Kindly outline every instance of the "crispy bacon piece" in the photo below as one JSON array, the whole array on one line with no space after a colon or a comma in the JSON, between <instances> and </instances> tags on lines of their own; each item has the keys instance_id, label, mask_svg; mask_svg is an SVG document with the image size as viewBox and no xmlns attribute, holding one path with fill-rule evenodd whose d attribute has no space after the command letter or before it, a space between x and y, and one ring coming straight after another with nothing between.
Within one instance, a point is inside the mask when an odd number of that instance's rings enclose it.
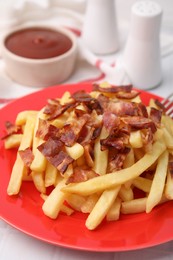
<instances>
[{"instance_id":1,"label":"crispy bacon piece","mask_svg":"<svg viewBox=\"0 0 173 260\"><path fill-rule=\"evenodd\" d=\"M76 142L79 137L80 133L82 130L82 129L86 123L89 117L89 115L85 114L77 120L67 124L62 128L60 139L66 146L71 146Z\"/></svg>"},{"instance_id":2,"label":"crispy bacon piece","mask_svg":"<svg viewBox=\"0 0 173 260\"><path fill-rule=\"evenodd\" d=\"M141 116L148 118L148 112L146 107L141 101L138 105L137 103L138 109L138 115Z\"/></svg>"},{"instance_id":3,"label":"crispy bacon piece","mask_svg":"<svg viewBox=\"0 0 173 260\"><path fill-rule=\"evenodd\" d=\"M116 149L117 150L122 150L124 149L126 144L127 144L128 137L126 136L122 137L124 136L121 137L113 136L110 135L105 139L100 140L101 148L102 151L106 149L110 149L112 147Z\"/></svg>"},{"instance_id":4,"label":"crispy bacon piece","mask_svg":"<svg viewBox=\"0 0 173 260\"><path fill-rule=\"evenodd\" d=\"M75 160L69 156L66 152L62 151L61 150L58 154L51 158L50 157L50 161L56 168L57 166L57 168L60 172L62 174L66 171L69 165L70 164Z\"/></svg>"},{"instance_id":5,"label":"crispy bacon piece","mask_svg":"<svg viewBox=\"0 0 173 260\"><path fill-rule=\"evenodd\" d=\"M163 111L165 111L165 108L163 104L157 99L155 101L156 106Z\"/></svg>"},{"instance_id":6,"label":"crispy bacon piece","mask_svg":"<svg viewBox=\"0 0 173 260\"><path fill-rule=\"evenodd\" d=\"M95 99L91 97L90 94L89 94L84 90L80 90L75 92L71 95L74 100L78 102L90 102Z\"/></svg>"},{"instance_id":7,"label":"crispy bacon piece","mask_svg":"<svg viewBox=\"0 0 173 260\"><path fill-rule=\"evenodd\" d=\"M132 91L130 92L118 92L116 95L117 98L122 99L132 99L136 97L141 93L136 91Z\"/></svg>"},{"instance_id":8,"label":"crispy bacon piece","mask_svg":"<svg viewBox=\"0 0 173 260\"><path fill-rule=\"evenodd\" d=\"M91 95L87 93L83 90L79 90L81 91L78 91L73 94L72 93L72 97L76 102L81 103L83 103L88 113L90 113L94 110L97 111L98 114L101 114L102 113L102 109L100 105L100 104L97 99L90 96Z\"/></svg>"},{"instance_id":9,"label":"crispy bacon piece","mask_svg":"<svg viewBox=\"0 0 173 260\"><path fill-rule=\"evenodd\" d=\"M153 139L154 135L153 137L153 133L151 129L152 128L148 128L146 129L145 129L141 131L142 135L142 140L144 148L146 152L150 152L152 148Z\"/></svg>"},{"instance_id":10,"label":"crispy bacon piece","mask_svg":"<svg viewBox=\"0 0 173 260\"><path fill-rule=\"evenodd\" d=\"M22 128L21 130L21 127L14 124L9 121L7 121L5 122L6 134L0 139L3 140L12 135L12 134L16 134L21 132Z\"/></svg>"},{"instance_id":11,"label":"crispy bacon piece","mask_svg":"<svg viewBox=\"0 0 173 260\"><path fill-rule=\"evenodd\" d=\"M125 122L125 123L130 125L132 128L133 129L139 130L142 129L146 129L151 128L152 133L156 133L155 132L157 129L155 123L149 118L142 117L138 116L134 116L130 117L125 117L121 119Z\"/></svg>"},{"instance_id":12,"label":"crispy bacon piece","mask_svg":"<svg viewBox=\"0 0 173 260\"><path fill-rule=\"evenodd\" d=\"M39 121L38 128L36 133L36 137L38 137L44 140L48 140L49 137L57 137L59 136L59 132L60 132L58 128L50 124L49 124L47 120L39 119Z\"/></svg>"},{"instance_id":13,"label":"crispy bacon piece","mask_svg":"<svg viewBox=\"0 0 173 260\"><path fill-rule=\"evenodd\" d=\"M158 126L160 124L162 115L162 111L152 107L150 111L150 117L154 123L155 122Z\"/></svg>"},{"instance_id":14,"label":"crispy bacon piece","mask_svg":"<svg viewBox=\"0 0 173 260\"><path fill-rule=\"evenodd\" d=\"M126 155L130 152L130 148L129 147L125 147L121 152L117 152L117 150L113 149L112 148L109 152L109 155L108 170L111 174L111 172L121 170L123 167L124 161L126 157Z\"/></svg>"},{"instance_id":15,"label":"crispy bacon piece","mask_svg":"<svg viewBox=\"0 0 173 260\"><path fill-rule=\"evenodd\" d=\"M36 148L47 158L49 157L53 157L57 154L62 150L64 145L61 141L56 138L49 138L48 140Z\"/></svg>"},{"instance_id":16,"label":"crispy bacon piece","mask_svg":"<svg viewBox=\"0 0 173 260\"><path fill-rule=\"evenodd\" d=\"M99 176L96 172L90 169L85 169L78 167L77 166L74 170L74 172L69 178L67 182L67 184L72 183L84 182L92 178Z\"/></svg>"},{"instance_id":17,"label":"crispy bacon piece","mask_svg":"<svg viewBox=\"0 0 173 260\"><path fill-rule=\"evenodd\" d=\"M70 164L74 161L67 153L63 151L64 144L59 140L57 139L49 138L47 141L39 146L38 145L38 150L46 157L49 162L53 165L63 174L66 170L69 164Z\"/></svg>"},{"instance_id":18,"label":"crispy bacon piece","mask_svg":"<svg viewBox=\"0 0 173 260\"><path fill-rule=\"evenodd\" d=\"M173 176L173 156L171 155L169 155L168 169L171 175Z\"/></svg>"},{"instance_id":19,"label":"crispy bacon piece","mask_svg":"<svg viewBox=\"0 0 173 260\"><path fill-rule=\"evenodd\" d=\"M107 109L109 102L109 98L105 96L102 94L100 94L97 99L99 103L102 110L102 114L103 112L104 111Z\"/></svg>"},{"instance_id":20,"label":"crispy bacon piece","mask_svg":"<svg viewBox=\"0 0 173 260\"><path fill-rule=\"evenodd\" d=\"M112 133L110 132L114 129L118 129L120 126L120 118L115 114L108 111L106 111L103 115L103 124L109 133Z\"/></svg>"},{"instance_id":21,"label":"crispy bacon piece","mask_svg":"<svg viewBox=\"0 0 173 260\"><path fill-rule=\"evenodd\" d=\"M57 99L56 102L52 103L48 103L45 108L44 110L44 114L48 115L49 116L48 119L50 121L57 118L65 112L70 109L74 108L77 105L73 102L64 104L65 105L61 105L59 101Z\"/></svg>"},{"instance_id":22,"label":"crispy bacon piece","mask_svg":"<svg viewBox=\"0 0 173 260\"><path fill-rule=\"evenodd\" d=\"M105 93L111 93L126 92L131 92L132 88L132 85L131 84L127 85L121 86L110 85L110 87L101 87L99 84L95 83L93 85L93 90L95 91L99 91Z\"/></svg>"},{"instance_id":23,"label":"crispy bacon piece","mask_svg":"<svg viewBox=\"0 0 173 260\"><path fill-rule=\"evenodd\" d=\"M101 124L100 126L96 127L94 131L93 132L92 138L91 139L92 141L98 138L100 135L102 128Z\"/></svg>"},{"instance_id":24,"label":"crispy bacon piece","mask_svg":"<svg viewBox=\"0 0 173 260\"><path fill-rule=\"evenodd\" d=\"M92 168L94 166L94 162L93 157L94 157L93 150L91 146L92 145L87 144L89 145L85 145L84 148L84 155L87 165Z\"/></svg>"},{"instance_id":25,"label":"crispy bacon piece","mask_svg":"<svg viewBox=\"0 0 173 260\"><path fill-rule=\"evenodd\" d=\"M84 146L84 145L89 144L92 140L93 134L95 130L95 128L87 125L84 125L81 131L78 140L77 138L77 142Z\"/></svg>"},{"instance_id":26,"label":"crispy bacon piece","mask_svg":"<svg viewBox=\"0 0 173 260\"><path fill-rule=\"evenodd\" d=\"M34 158L34 156L32 152L31 148L27 148L24 150L20 150L19 153L20 156L25 165L25 166L30 167L31 164Z\"/></svg>"},{"instance_id":27,"label":"crispy bacon piece","mask_svg":"<svg viewBox=\"0 0 173 260\"><path fill-rule=\"evenodd\" d=\"M115 115L119 116L119 117L128 115L131 116L137 116L139 111L137 103L132 102L118 101L112 102L114 101L110 101L107 106L106 111L108 111L115 114Z\"/></svg>"}]
</instances>

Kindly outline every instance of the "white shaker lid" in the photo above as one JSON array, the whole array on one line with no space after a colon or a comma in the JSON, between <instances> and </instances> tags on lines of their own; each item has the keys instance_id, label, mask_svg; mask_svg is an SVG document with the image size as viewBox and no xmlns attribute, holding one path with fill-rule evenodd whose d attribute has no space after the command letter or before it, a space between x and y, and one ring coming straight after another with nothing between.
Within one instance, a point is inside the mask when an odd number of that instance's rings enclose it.
<instances>
[{"instance_id":1,"label":"white shaker lid","mask_svg":"<svg viewBox=\"0 0 173 260\"><path fill-rule=\"evenodd\" d=\"M132 7L131 18L131 36L139 39L140 40L151 40L158 36L159 35L161 20L162 14L162 10L161 6L157 3L153 1L147 0L143 0L145 1L139 1L135 3Z\"/></svg>"}]
</instances>

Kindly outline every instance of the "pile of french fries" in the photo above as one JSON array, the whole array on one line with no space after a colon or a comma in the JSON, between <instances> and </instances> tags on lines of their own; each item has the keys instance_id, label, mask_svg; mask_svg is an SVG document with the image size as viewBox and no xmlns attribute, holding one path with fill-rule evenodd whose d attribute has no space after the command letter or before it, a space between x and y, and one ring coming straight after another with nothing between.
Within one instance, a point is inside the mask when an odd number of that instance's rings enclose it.
<instances>
[{"instance_id":1,"label":"pile of french fries","mask_svg":"<svg viewBox=\"0 0 173 260\"><path fill-rule=\"evenodd\" d=\"M145 212L149 213L153 208L159 204L173 199L173 179L168 167L169 159L173 154L173 120L164 114L162 114L161 123L154 135L152 146L147 151L144 146L142 138L142 130L131 131L128 145L131 150L126 156L122 169L109 173L107 170L107 164L109 155L107 150L102 151L100 148L100 140L106 137L106 131L103 126L100 135L95 141L93 153L94 153L94 164L92 168L99 176L90 179L86 181L75 183L68 183L67 181L73 173L74 168L86 164L84 153L84 147L77 142L70 147L66 147L66 151L74 161L68 167L63 175L59 171L56 167L51 164L37 148L37 147L45 142L36 135L40 118L46 121L47 117L43 108L39 111L23 111L18 114L16 118L15 125L20 126L23 133L14 133L6 137L4 143L6 149L18 148L16 159L11 174L7 190L8 196L19 194L22 182L27 181L32 181L43 200L43 204L42 209L45 215L52 219L56 219L61 211L70 216L75 210L87 214L85 225L90 230L96 229L102 222L105 218L109 221L117 221L121 216L121 214L129 214ZM73 110L64 113L57 118L48 122L58 128L62 128L73 116ZM29 166L25 164L20 155L20 152L31 147L33 156L32 162ZM62 105L68 103L71 98L71 94L66 91L61 98L57 98ZM147 108L147 112L153 107L159 109L152 98ZM141 102L140 95L132 99L125 102ZM109 98L116 99L114 93L106 93L106 90L103 94ZM99 91L93 91L89 94L96 99L99 94ZM52 187L51 193L47 194L48 187ZM78 109L84 110L85 108L81 104ZM134 196L138 192L143 195L138 197ZM106 88L108 84L101 84Z\"/></svg>"}]
</instances>

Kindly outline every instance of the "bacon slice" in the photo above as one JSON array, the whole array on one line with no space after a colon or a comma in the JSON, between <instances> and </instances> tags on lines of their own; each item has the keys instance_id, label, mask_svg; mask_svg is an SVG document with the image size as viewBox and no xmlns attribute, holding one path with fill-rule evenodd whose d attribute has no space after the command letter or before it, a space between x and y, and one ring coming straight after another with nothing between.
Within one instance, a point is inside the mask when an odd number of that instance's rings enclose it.
<instances>
[{"instance_id":1,"label":"bacon slice","mask_svg":"<svg viewBox=\"0 0 173 260\"><path fill-rule=\"evenodd\" d=\"M50 161L60 172L62 174L66 171L69 165L74 161L68 154L63 151L60 151L60 152L53 157L52 157L49 159Z\"/></svg>"},{"instance_id":2,"label":"bacon slice","mask_svg":"<svg viewBox=\"0 0 173 260\"><path fill-rule=\"evenodd\" d=\"M138 105L137 103L138 109L138 115L141 116L148 118L148 112L146 107L141 101Z\"/></svg>"},{"instance_id":3,"label":"bacon slice","mask_svg":"<svg viewBox=\"0 0 173 260\"><path fill-rule=\"evenodd\" d=\"M94 165L94 158L93 160L94 156L93 150L90 144L87 145L85 145L84 148L84 155L87 165L92 168Z\"/></svg>"},{"instance_id":4,"label":"bacon slice","mask_svg":"<svg viewBox=\"0 0 173 260\"><path fill-rule=\"evenodd\" d=\"M107 111L103 114L103 124L109 133L112 133L110 132L114 129L119 129L120 125L120 118L115 114L111 112Z\"/></svg>"},{"instance_id":5,"label":"bacon slice","mask_svg":"<svg viewBox=\"0 0 173 260\"><path fill-rule=\"evenodd\" d=\"M60 132L58 128L50 124L49 123L47 120L39 119L39 121L38 128L36 133L36 137L38 137L44 140L48 140L49 137L58 137Z\"/></svg>"},{"instance_id":6,"label":"bacon slice","mask_svg":"<svg viewBox=\"0 0 173 260\"><path fill-rule=\"evenodd\" d=\"M81 131L78 140L77 138L77 142L84 146L87 144L89 144L92 140L92 138L94 134L95 128L87 125L84 125Z\"/></svg>"},{"instance_id":7,"label":"bacon slice","mask_svg":"<svg viewBox=\"0 0 173 260\"><path fill-rule=\"evenodd\" d=\"M107 97L102 94L100 94L97 99L99 103L102 110L102 114L107 108L109 103L110 102L108 97Z\"/></svg>"},{"instance_id":8,"label":"bacon slice","mask_svg":"<svg viewBox=\"0 0 173 260\"><path fill-rule=\"evenodd\" d=\"M45 114L49 116L48 119L50 121L57 118L65 112L70 109L74 108L77 105L73 102L64 104L65 105L61 105L59 101L57 99L55 103L48 103L45 108L44 110L44 114Z\"/></svg>"},{"instance_id":9,"label":"bacon slice","mask_svg":"<svg viewBox=\"0 0 173 260\"><path fill-rule=\"evenodd\" d=\"M67 169L69 164L70 164L74 161L67 153L63 151L64 145L61 141L57 139L49 138L47 141L39 146L38 145L38 150L46 157L49 162L53 165L63 174L66 170Z\"/></svg>"},{"instance_id":10,"label":"bacon slice","mask_svg":"<svg viewBox=\"0 0 173 260\"><path fill-rule=\"evenodd\" d=\"M101 148L102 151L108 149L112 147L116 149L116 150L120 150L124 149L126 144L127 144L127 137L123 136L125 137L118 137L109 135L106 139L104 139L100 140Z\"/></svg>"},{"instance_id":11,"label":"bacon slice","mask_svg":"<svg viewBox=\"0 0 173 260\"><path fill-rule=\"evenodd\" d=\"M27 148L24 150L20 150L19 153L20 156L25 165L25 166L30 167L31 164L34 158L34 156L32 152L31 148Z\"/></svg>"},{"instance_id":12,"label":"bacon slice","mask_svg":"<svg viewBox=\"0 0 173 260\"><path fill-rule=\"evenodd\" d=\"M163 111L165 111L165 108L163 104L157 99L154 101L157 107Z\"/></svg>"},{"instance_id":13,"label":"bacon slice","mask_svg":"<svg viewBox=\"0 0 173 260\"><path fill-rule=\"evenodd\" d=\"M150 111L150 117L154 123L155 122L158 126L160 124L162 115L162 111L152 107Z\"/></svg>"},{"instance_id":14,"label":"bacon slice","mask_svg":"<svg viewBox=\"0 0 173 260\"><path fill-rule=\"evenodd\" d=\"M89 117L89 115L86 114L77 120L76 121L74 120L71 122L65 125L62 129L60 139L66 146L71 146L76 142L79 137L80 133L82 130L82 129L86 123Z\"/></svg>"},{"instance_id":15,"label":"bacon slice","mask_svg":"<svg viewBox=\"0 0 173 260\"><path fill-rule=\"evenodd\" d=\"M60 140L52 138L49 138L48 140L36 148L47 158L52 157L59 153L63 148L64 145Z\"/></svg>"},{"instance_id":16,"label":"bacon slice","mask_svg":"<svg viewBox=\"0 0 173 260\"><path fill-rule=\"evenodd\" d=\"M71 95L74 100L78 102L90 102L95 99L91 97L90 94L89 94L84 90L80 90L75 92Z\"/></svg>"},{"instance_id":17,"label":"bacon slice","mask_svg":"<svg viewBox=\"0 0 173 260\"><path fill-rule=\"evenodd\" d=\"M67 182L67 184L72 183L84 182L92 178L100 176L96 173L96 172L90 169L85 169L77 167L74 170L74 172L69 178Z\"/></svg>"},{"instance_id":18,"label":"bacon slice","mask_svg":"<svg viewBox=\"0 0 173 260\"><path fill-rule=\"evenodd\" d=\"M14 124L9 121L7 121L5 122L6 134L0 139L3 140L7 138L13 134L15 134L20 133L22 129L21 128L21 127Z\"/></svg>"},{"instance_id":19,"label":"bacon slice","mask_svg":"<svg viewBox=\"0 0 173 260\"><path fill-rule=\"evenodd\" d=\"M171 175L173 176L173 156L171 155L169 155L168 169Z\"/></svg>"},{"instance_id":20,"label":"bacon slice","mask_svg":"<svg viewBox=\"0 0 173 260\"><path fill-rule=\"evenodd\" d=\"M132 91L130 92L118 92L116 95L117 98L122 99L132 99L136 97L141 93L136 91Z\"/></svg>"},{"instance_id":21,"label":"bacon slice","mask_svg":"<svg viewBox=\"0 0 173 260\"><path fill-rule=\"evenodd\" d=\"M110 85L110 87L101 87L99 84L95 83L93 85L93 90L95 91L99 91L105 93L111 93L126 92L131 92L132 88L132 85L131 84L127 85L121 86Z\"/></svg>"},{"instance_id":22,"label":"bacon slice","mask_svg":"<svg viewBox=\"0 0 173 260\"><path fill-rule=\"evenodd\" d=\"M129 115L130 116L137 116L139 112L138 106L137 103L132 102L116 101L115 102L111 101L110 101L107 106L106 111L108 111L120 117L123 116Z\"/></svg>"},{"instance_id":23,"label":"bacon slice","mask_svg":"<svg viewBox=\"0 0 173 260\"><path fill-rule=\"evenodd\" d=\"M126 155L130 152L130 148L129 147L125 147L121 152L117 152L115 149L111 149L109 152L109 157L108 170L111 174L111 172L121 170L123 167L124 161L126 157Z\"/></svg>"},{"instance_id":24,"label":"bacon slice","mask_svg":"<svg viewBox=\"0 0 173 260\"><path fill-rule=\"evenodd\" d=\"M152 133L156 133L155 132L157 129L155 124L151 119L143 117L137 116L134 116L130 117L125 117L121 119L125 122L125 123L130 125L132 128L133 129L138 130L142 129L146 129L151 128Z\"/></svg>"}]
</instances>

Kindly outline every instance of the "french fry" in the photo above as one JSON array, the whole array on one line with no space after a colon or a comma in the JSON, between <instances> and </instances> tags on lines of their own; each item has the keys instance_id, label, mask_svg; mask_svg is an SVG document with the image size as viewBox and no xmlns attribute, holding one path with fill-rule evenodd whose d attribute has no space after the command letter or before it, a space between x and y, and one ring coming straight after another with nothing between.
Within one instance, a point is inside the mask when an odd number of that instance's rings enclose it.
<instances>
[{"instance_id":1,"label":"french fry","mask_svg":"<svg viewBox=\"0 0 173 260\"><path fill-rule=\"evenodd\" d=\"M127 168L131 166L135 163L134 150L135 149L131 149L129 153L127 155L124 162L123 167L123 168Z\"/></svg>"},{"instance_id":2,"label":"french fry","mask_svg":"<svg viewBox=\"0 0 173 260\"><path fill-rule=\"evenodd\" d=\"M27 171L27 169L19 154L20 153L17 153L17 157L13 167L9 183L7 189L8 196L9 195L13 195L18 194L22 183L22 179L24 175ZM35 116L28 116L26 123L26 124L22 138L19 148L19 150L25 150L26 148L31 147L32 141L33 139L33 135L35 124L36 119Z\"/></svg>"},{"instance_id":3,"label":"french fry","mask_svg":"<svg viewBox=\"0 0 173 260\"><path fill-rule=\"evenodd\" d=\"M109 210L106 216L107 221L115 221L119 219L120 215L121 203L121 199L117 197L114 202L110 209Z\"/></svg>"},{"instance_id":4,"label":"french fry","mask_svg":"<svg viewBox=\"0 0 173 260\"><path fill-rule=\"evenodd\" d=\"M165 142L168 149L173 149L173 137L165 127L163 130L163 137Z\"/></svg>"},{"instance_id":5,"label":"french fry","mask_svg":"<svg viewBox=\"0 0 173 260\"><path fill-rule=\"evenodd\" d=\"M140 177L135 178L132 183L133 183L134 186L140 190L145 191L143 192L149 193L151 188L152 182L152 180L139 176Z\"/></svg>"},{"instance_id":6,"label":"french fry","mask_svg":"<svg viewBox=\"0 0 173 260\"><path fill-rule=\"evenodd\" d=\"M28 116L36 116L38 113L38 111L32 110L25 110L27 111L22 111L19 113L18 114L16 118L15 124L18 125L24 125L26 123Z\"/></svg>"},{"instance_id":7,"label":"french fry","mask_svg":"<svg viewBox=\"0 0 173 260\"><path fill-rule=\"evenodd\" d=\"M39 123L39 119L45 119L46 117L46 115L44 113L44 108L42 108L37 114L35 126L34 131L34 135L32 147L33 154L35 155L35 154L37 150L37 148L39 144L40 141L41 143L40 138L37 137L36 134L38 129Z\"/></svg>"},{"instance_id":8,"label":"french fry","mask_svg":"<svg viewBox=\"0 0 173 260\"><path fill-rule=\"evenodd\" d=\"M141 132L140 130L136 131L132 131L130 134L130 138L129 141L132 148L139 148L143 147L143 143L142 139Z\"/></svg>"},{"instance_id":9,"label":"french fry","mask_svg":"<svg viewBox=\"0 0 173 260\"><path fill-rule=\"evenodd\" d=\"M121 213L126 214L130 214L146 212L146 209L147 197L145 197L136 199L130 201L122 202L121 209ZM162 196L162 197L159 203L158 203L159 205L169 200L164 196Z\"/></svg>"},{"instance_id":10,"label":"french fry","mask_svg":"<svg viewBox=\"0 0 173 260\"><path fill-rule=\"evenodd\" d=\"M98 200L100 196L99 194L93 194L89 196L88 196L86 200L82 205L81 207L81 211L84 213L90 213L94 207Z\"/></svg>"},{"instance_id":11,"label":"french fry","mask_svg":"<svg viewBox=\"0 0 173 260\"><path fill-rule=\"evenodd\" d=\"M165 188L165 193L164 193L166 198L170 200L173 200L173 179L171 174L170 171L168 171L167 176L167 178Z\"/></svg>"},{"instance_id":12,"label":"french fry","mask_svg":"<svg viewBox=\"0 0 173 260\"><path fill-rule=\"evenodd\" d=\"M147 153L138 161L135 164L128 168L117 171L119 172L114 172L110 174L108 174L91 179L85 182L69 184L65 187L63 187L62 191L65 192L74 193L82 195L88 195L108 189L122 184L137 177L152 165L158 158L166 148L164 143L159 141L155 143L154 142L152 153Z\"/></svg>"},{"instance_id":13,"label":"french fry","mask_svg":"<svg viewBox=\"0 0 173 260\"><path fill-rule=\"evenodd\" d=\"M66 215L71 216L69 215L73 214L74 210L66 205L62 204L60 211L65 213ZM48 195L41 193L40 195L43 200L45 201L47 199Z\"/></svg>"},{"instance_id":14,"label":"french fry","mask_svg":"<svg viewBox=\"0 0 173 260\"><path fill-rule=\"evenodd\" d=\"M164 115L163 115L161 119L161 121L164 127L168 130L171 135L173 135L173 122L172 118L168 117L170 116Z\"/></svg>"},{"instance_id":15,"label":"french fry","mask_svg":"<svg viewBox=\"0 0 173 260\"><path fill-rule=\"evenodd\" d=\"M131 187L126 188L125 185L122 185L119 192L119 197L120 197L122 201L126 201L133 200L134 196L133 191Z\"/></svg>"},{"instance_id":16,"label":"french fry","mask_svg":"<svg viewBox=\"0 0 173 260\"><path fill-rule=\"evenodd\" d=\"M63 105L66 103L70 102L71 99L71 95L69 91L68 91L64 92L64 93L60 100L60 104Z\"/></svg>"},{"instance_id":17,"label":"french fry","mask_svg":"<svg viewBox=\"0 0 173 260\"><path fill-rule=\"evenodd\" d=\"M79 159L84 153L84 149L82 145L78 143L75 143L73 146L69 147L66 146L65 148L68 154L75 160Z\"/></svg>"},{"instance_id":18,"label":"french fry","mask_svg":"<svg viewBox=\"0 0 173 260\"><path fill-rule=\"evenodd\" d=\"M65 184L65 179L62 179L53 190L47 198L44 203L42 207L44 214L49 217L53 219L56 219L61 209L61 207L66 197L66 194L62 192L61 193L61 189Z\"/></svg>"},{"instance_id":19,"label":"french fry","mask_svg":"<svg viewBox=\"0 0 173 260\"><path fill-rule=\"evenodd\" d=\"M81 211L81 208L84 203L85 203L86 199L85 197L79 195L73 194L71 194L67 196L66 199L67 203L74 209L77 211Z\"/></svg>"},{"instance_id":20,"label":"french fry","mask_svg":"<svg viewBox=\"0 0 173 260\"><path fill-rule=\"evenodd\" d=\"M57 174L59 174L57 168L55 168L52 164L48 162L45 170L45 187L48 187L54 185L55 187L56 183Z\"/></svg>"},{"instance_id":21,"label":"french fry","mask_svg":"<svg viewBox=\"0 0 173 260\"><path fill-rule=\"evenodd\" d=\"M108 150L101 151L100 144L100 140L106 138L108 134L106 129L103 126L99 139L98 137L95 143L94 150L94 157L95 159L94 164L94 168L93 166L94 171L100 175L102 175L106 174L107 167L108 161Z\"/></svg>"},{"instance_id":22,"label":"french fry","mask_svg":"<svg viewBox=\"0 0 173 260\"><path fill-rule=\"evenodd\" d=\"M146 212L149 213L160 201L163 195L163 194L165 183L167 173L168 161L168 151L165 151L159 158L154 176L149 194L147 199L146 208Z\"/></svg>"},{"instance_id":23,"label":"french fry","mask_svg":"<svg viewBox=\"0 0 173 260\"><path fill-rule=\"evenodd\" d=\"M47 163L47 160L41 152L37 149L35 150L34 159L31 164L30 169L35 172L41 172L45 171ZM38 145L38 146L42 144L44 141L40 139Z\"/></svg>"},{"instance_id":24,"label":"french fry","mask_svg":"<svg viewBox=\"0 0 173 260\"><path fill-rule=\"evenodd\" d=\"M43 172L38 172L32 171L31 174L33 182L36 188L39 192L44 194L45 193L46 193L45 183L44 180Z\"/></svg>"},{"instance_id":25,"label":"french fry","mask_svg":"<svg viewBox=\"0 0 173 260\"><path fill-rule=\"evenodd\" d=\"M24 135L20 134L12 134L14 135L10 135L9 137L5 139L5 144L4 142L5 149L10 149L19 147L22 139L22 136Z\"/></svg>"},{"instance_id":26,"label":"french fry","mask_svg":"<svg viewBox=\"0 0 173 260\"><path fill-rule=\"evenodd\" d=\"M120 189L120 186L118 186L114 188L109 190L105 190L102 194L91 212L88 217L85 224L88 229L91 230L95 229L102 221L104 219L116 198Z\"/></svg>"},{"instance_id":27,"label":"french fry","mask_svg":"<svg viewBox=\"0 0 173 260\"><path fill-rule=\"evenodd\" d=\"M61 211L67 215L69 216L73 214L74 212L75 211L71 208L63 204L62 205L60 211Z\"/></svg>"},{"instance_id":28,"label":"french fry","mask_svg":"<svg viewBox=\"0 0 173 260\"><path fill-rule=\"evenodd\" d=\"M122 202L121 209L121 213L126 214L131 214L145 212L146 208L146 204L147 198L145 197L143 198L135 199L130 201Z\"/></svg>"},{"instance_id":29,"label":"french fry","mask_svg":"<svg viewBox=\"0 0 173 260\"><path fill-rule=\"evenodd\" d=\"M124 161L123 168L128 168L134 164L135 163L134 150L135 149L131 149L129 153L127 155ZM131 181L126 181L128 182L124 183L124 185L126 188L130 188L132 183L132 180L129 180Z\"/></svg>"},{"instance_id":30,"label":"french fry","mask_svg":"<svg viewBox=\"0 0 173 260\"><path fill-rule=\"evenodd\" d=\"M66 122L69 117L69 113L67 112L65 113L58 118L52 121L51 124L57 127L58 128L62 128Z\"/></svg>"}]
</instances>

